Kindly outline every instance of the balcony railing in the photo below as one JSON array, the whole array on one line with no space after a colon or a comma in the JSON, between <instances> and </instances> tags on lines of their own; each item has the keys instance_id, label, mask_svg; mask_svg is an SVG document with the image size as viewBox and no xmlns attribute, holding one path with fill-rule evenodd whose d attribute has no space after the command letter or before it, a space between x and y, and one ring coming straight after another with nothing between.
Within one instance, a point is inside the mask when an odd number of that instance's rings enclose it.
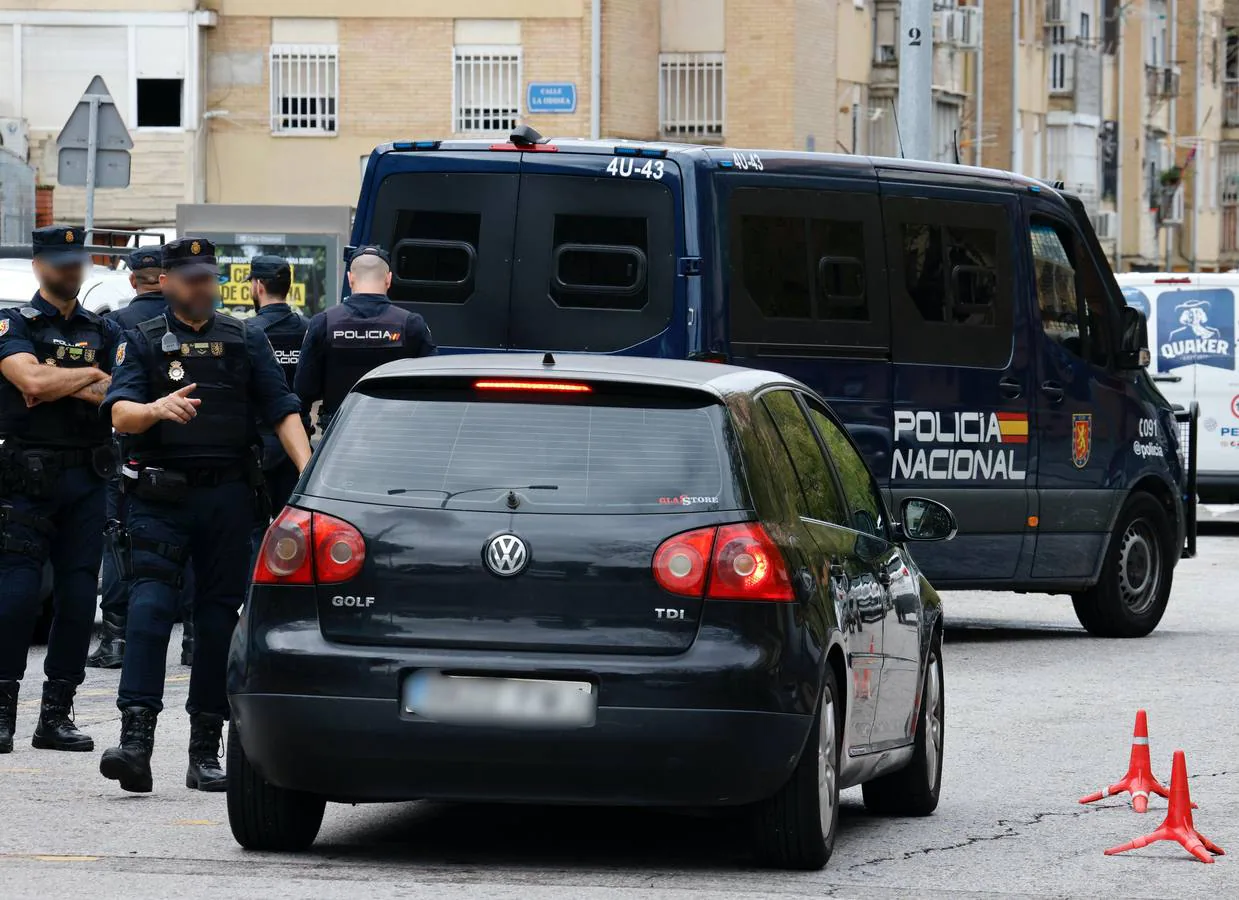
<instances>
[{"instance_id":1,"label":"balcony railing","mask_svg":"<svg viewBox=\"0 0 1239 900\"><path fill-rule=\"evenodd\" d=\"M1224 127L1239 127L1239 77L1227 77L1224 82Z\"/></svg>"},{"instance_id":2,"label":"balcony railing","mask_svg":"<svg viewBox=\"0 0 1239 900\"><path fill-rule=\"evenodd\" d=\"M1156 66L1146 66L1146 89L1148 96L1152 99L1172 99L1178 96L1180 85L1180 74L1178 70L1172 67Z\"/></svg>"}]
</instances>

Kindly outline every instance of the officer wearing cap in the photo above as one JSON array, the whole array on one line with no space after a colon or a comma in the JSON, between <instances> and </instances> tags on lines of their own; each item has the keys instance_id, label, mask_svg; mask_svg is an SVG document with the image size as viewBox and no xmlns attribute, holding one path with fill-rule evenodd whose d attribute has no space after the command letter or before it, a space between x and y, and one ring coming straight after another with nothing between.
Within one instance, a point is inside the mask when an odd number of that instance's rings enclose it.
<instances>
[{"instance_id":1,"label":"officer wearing cap","mask_svg":"<svg viewBox=\"0 0 1239 900\"><path fill-rule=\"evenodd\" d=\"M262 486L254 421L260 416L274 431L298 470L307 463L311 452L299 414L300 409L264 335L241 320L214 311L220 290L215 247L205 239L186 237L165 245L161 283L170 308L162 315L138 326L118 348L114 379L103 406L116 430L127 435L128 457L122 471L127 506L129 571L132 579L124 658L117 703L122 712L121 741L102 755L100 772L129 792L152 790L151 759L157 715L162 709L166 649L176 611L180 578L188 563L196 574L193 607L195 643L187 707L190 717L189 763L185 785L196 790L223 791L227 780L218 761L223 723L228 715L225 678L227 651L247 583L256 489Z\"/></svg>"},{"instance_id":2,"label":"officer wearing cap","mask_svg":"<svg viewBox=\"0 0 1239 900\"><path fill-rule=\"evenodd\" d=\"M124 528L123 501L118 473L107 486L108 552L104 552L101 580L102 637L98 646L88 659L87 666L112 669L121 667L123 656L129 585L120 575L117 564L115 543ZM160 284L162 270L162 246L137 248L128 255L129 281L136 294L128 305L105 315L126 331L163 313L167 306ZM192 658L192 617L189 604L192 597L192 576L187 572L182 592L181 618L183 622L182 665L189 665Z\"/></svg>"},{"instance_id":3,"label":"officer wearing cap","mask_svg":"<svg viewBox=\"0 0 1239 900\"><path fill-rule=\"evenodd\" d=\"M71 714L76 687L84 680L85 662L93 628L97 579L101 560L105 509L105 480L113 469L110 425L99 416L120 334L116 325L86 310L77 301L87 260L81 229L52 225L33 231L33 268L40 287L28 306L0 311L0 549L0 754L12 751L19 683L25 672L29 642L37 615L44 565L50 559L55 576L54 616L46 659L41 711L32 744L41 749L92 751L93 741L74 727Z\"/></svg>"},{"instance_id":4,"label":"officer wearing cap","mask_svg":"<svg viewBox=\"0 0 1239 900\"><path fill-rule=\"evenodd\" d=\"M348 277L352 293L339 304L311 318L294 379L294 386L305 410L320 399L319 424L324 429L347 394L360 378L375 367L396 359L421 357L436 354L436 348L430 330L421 316L404 310L391 303L387 296L392 280L389 255L379 246L367 246L358 249L351 258Z\"/></svg>"},{"instance_id":5,"label":"officer wearing cap","mask_svg":"<svg viewBox=\"0 0 1239 900\"><path fill-rule=\"evenodd\" d=\"M260 255L251 260L251 298L257 312L246 324L265 333L271 343L276 359L284 372L290 391L308 322L287 300L292 285L292 270L288 261L273 255ZM259 432L263 442L263 469L272 510L278 513L287 503L299 476L298 468L293 465L273 431L260 422ZM254 534L253 549L256 554L268 521L261 521Z\"/></svg>"}]
</instances>

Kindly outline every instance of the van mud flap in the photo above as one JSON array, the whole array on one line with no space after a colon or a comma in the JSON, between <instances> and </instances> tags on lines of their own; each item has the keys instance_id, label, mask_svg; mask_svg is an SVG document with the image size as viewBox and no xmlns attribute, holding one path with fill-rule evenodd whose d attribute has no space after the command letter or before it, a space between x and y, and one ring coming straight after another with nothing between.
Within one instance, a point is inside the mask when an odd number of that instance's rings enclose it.
<instances>
[{"instance_id":1,"label":"van mud flap","mask_svg":"<svg viewBox=\"0 0 1239 900\"><path fill-rule=\"evenodd\" d=\"M1182 497L1185 519L1185 544L1182 550L1182 558L1191 558L1197 555L1197 446L1199 406L1194 400L1186 410L1177 407L1174 412L1180 435L1180 444L1183 449L1185 472L1185 483Z\"/></svg>"}]
</instances>

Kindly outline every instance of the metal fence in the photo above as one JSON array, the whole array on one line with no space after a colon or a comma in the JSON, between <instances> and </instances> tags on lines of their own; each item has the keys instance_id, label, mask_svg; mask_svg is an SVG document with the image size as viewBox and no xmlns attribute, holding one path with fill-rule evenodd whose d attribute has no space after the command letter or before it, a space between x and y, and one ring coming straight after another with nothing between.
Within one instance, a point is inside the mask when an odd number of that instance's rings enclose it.
<instances>
[{"instance_id":1,"label":"metal fence","mask_svg":"<svg viewBox=\"0 0 1239 900\"><path fill-rule=\"evenodd\" d=\"M35 225L36 210L35 169L13 154L0 149L0 244L9 244L29 241L31 232Z\"/></svg>"}]
</instances>

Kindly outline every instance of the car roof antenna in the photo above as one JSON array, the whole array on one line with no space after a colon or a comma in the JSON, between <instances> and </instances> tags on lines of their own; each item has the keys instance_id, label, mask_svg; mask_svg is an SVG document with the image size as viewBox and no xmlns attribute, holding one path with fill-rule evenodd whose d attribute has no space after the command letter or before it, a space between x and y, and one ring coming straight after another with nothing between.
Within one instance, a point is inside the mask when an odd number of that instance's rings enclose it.
<instances>
[{"instance_id":1,"label":"car roof antenna","mask_svg":"<svg viewBox=\"0 0 1239 900\"><path fill-rule=\"evenodd\" d=\"M542 365L547 366L553 366L556 364L556 360L551 352L545 352L542 362Z\"/></svg>"}]
</instances>

